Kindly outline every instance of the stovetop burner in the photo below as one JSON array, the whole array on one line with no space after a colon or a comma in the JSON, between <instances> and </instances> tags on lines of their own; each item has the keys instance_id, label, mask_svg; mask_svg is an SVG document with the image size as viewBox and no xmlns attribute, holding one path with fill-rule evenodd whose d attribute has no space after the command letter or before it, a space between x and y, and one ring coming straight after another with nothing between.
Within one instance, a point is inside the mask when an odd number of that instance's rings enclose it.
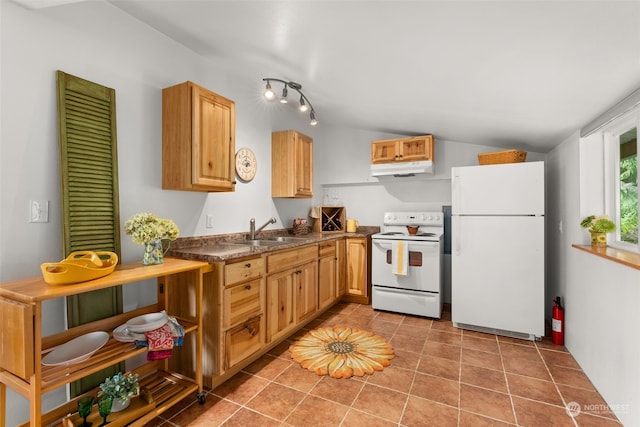
<instances>
[{"instance_id":1,"label":"stovetop burner","mask_svg":"<svg viewBox=\"0 0 640 427\"><path fill-rule=\"evenodd\" d=\"M431 212L386 212L384 216L384 221L380 231L374 238L385 238L389 240L414 240L437 241L441 238L443 231L443 225L444 221L442 212L436 211ZM419 227L417 234L409 234L407 226Z\"/></svg>"},{"instance_id":2,"label":"stovetop burner","mask_svg":"<svg viewBox=\"0 0 640 427\"><path fill-rule=\"evenodd\" d=\"M426 232L420 232L413 235L403 232L395 231L397 232L391 231L390 232L386 232L380 233L380 235L389 236L397 235L410 236L417 236L430 237L434 237L438 235L436 233Z\"/></svg>"}]
</instances>

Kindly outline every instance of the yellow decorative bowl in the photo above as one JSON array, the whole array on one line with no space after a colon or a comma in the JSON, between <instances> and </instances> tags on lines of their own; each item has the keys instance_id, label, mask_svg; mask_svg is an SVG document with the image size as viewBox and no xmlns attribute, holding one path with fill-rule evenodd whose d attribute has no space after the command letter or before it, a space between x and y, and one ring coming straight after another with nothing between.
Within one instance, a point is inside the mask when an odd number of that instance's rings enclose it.
<instances>
[{"instance_id":1,"label":"yellow decorative bowl","mask_svg":"<svg viewBox=\"0 0 640 427\"><path fill-rule=\"evenodd\" d=\"M118 257L115 253L106 251L77 251L71 253L67 258L58 263L45 263L41 264L41 268L44 280L47 284L58 285L71 284L83 282L99 278L107 275L113 272L117 265L118 261Z\"/></svg>"}]
</instances>

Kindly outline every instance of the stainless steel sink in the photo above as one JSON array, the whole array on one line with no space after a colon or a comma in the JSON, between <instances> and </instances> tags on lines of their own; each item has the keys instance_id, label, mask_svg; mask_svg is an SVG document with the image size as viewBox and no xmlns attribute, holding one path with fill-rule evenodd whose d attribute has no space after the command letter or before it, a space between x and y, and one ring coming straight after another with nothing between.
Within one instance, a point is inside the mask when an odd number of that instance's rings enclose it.
<instances>
[{"instance_id":1,"label":"stainless steel sink","mask_svg":"<svg viewBox=\"0 0 640 427\"><path fill-rule=\"evenodd\" d=\"M286 236L277 236L273 237L266 237L262 240L266 240L285 243L294 243L306 240L305 238Z\"/></svg>"},{"instance_id":2,"label":"stainless steel sink","mask_svg":"<svg viewBox=\"0 0 640 427\"><path fill-rule=\"evenodd\" d=\"M229 241L228 243L237 245L254 246L273 246L283 244L287 242L271 240L263 239L259 239L251 240L247 239L245 240L241 240Z\"/></svg>"},{"instance_id":3,"label":"stainless steel sink","mask_svg":"<svg viewBox=\"0 0 640 427\"><path fill-rule=\"evenodd\" d=\"M290 243L294 243L306 240L305 238L286 236L275 236L271 237L266 237L259 239L255 239L253 240L249 239L229 241L228 243L232 244L250 246L272 246Z\"/></svg>"}]
</instances>

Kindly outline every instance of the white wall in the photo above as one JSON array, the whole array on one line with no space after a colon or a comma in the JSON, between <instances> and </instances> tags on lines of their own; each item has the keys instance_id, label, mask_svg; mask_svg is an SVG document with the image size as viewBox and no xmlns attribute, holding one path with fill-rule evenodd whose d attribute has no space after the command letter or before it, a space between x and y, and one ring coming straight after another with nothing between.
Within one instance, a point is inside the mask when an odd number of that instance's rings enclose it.
<instances>
[{"instance_id":1,"label":"white wall","mask_svg":"<svg viewBox=\"0 0 640 427\"><path fill-rule=\"evenodd\" d=\"M477 164L476 154L497 148L436 139L436 175L426 180L398 180L379 182L369 176L370 141L397 135L320 125L314 128L293 112L264 109L259 99L262 75L252 81L241 80L221 63L211 63L104 2L95 1L38 10L27 10L10 2L0 1L1 36L0 205L0 282L39 275L39 264L61 258L59 182L55 73L58 69L116 89L117 105L121 221L139 211L150 211L176 220L183 236L203 235L247 231L251 216L260 224L272 215L278 217L280 226L290 227L292 218L305 216L312 205L322 203L323 190L335 191L347 209L347 216L359 219L361 225L379 225L384 211L399 209L437 209L450 202L450 166ZM638 361L638 348L629 331L623 328L612 334L608 322L589 323L593 313L605 313L597 320L614 319L618 311L629 325L638 324L632 309L637 296L629 284L638 282L637 274L605 262L586 259L569 245L582 239L579 227L578 143L576 135L563 143L548 156L547 171L548 296L567 296L567 344L609 403L629 403L637 409L625 419L638 426L638 390L623 378L639 378L630 361ZM187 80L193 81L236 101L237 115L237 147L251 147L258 157L258 174L251 183L238 183L235 193L206 194L161 190L161 88ZM315 174L315 199L300 200L270 199L270 131L296 128L314 138ZM64 306L60 300L44 305L45 334L64 328ZM28 402L8 389L8 427L28 419ZM50 222L36 225L27 222L28 201L34 199L50 200ZM142 250L122 233L122 253L124 262L138 261ZM44 397L45 409L56 405L66 398L61 390ZM608 378L600 371L603 363L628 369ZM602 284L597 280L601 270L611 275L604 298L598 297ZM204 228L205 214L214 215L214 228ZM606 357L605 343L615 349L616 361ZM529 153L528 160L544 160L543 154ZM595 306L595 301L608 303L606 307ZM561 220L565 231L556 233ZM129 293L124 298L145 298ZM593 296L581 290L586 287Z\"/></svg>"},{"instance_id":2,"label":"white wall","mask_svg":"<svg viewBox=\"0 0 640 427\"><path fill-rule=\"evenodd\" d=\"M0 1L2 73L1 78L0 211L0 282L40 275L39 264L62 258L55 71L60 70L115 89L117 103L118 154L121 218L123 222L135 212L150 211L175 220L184 236L248 230L249 217L255 216L258 221L278 214L270 196L270 117L257 101L254 82L240 81L220 65L205 61L194 53L130 17L108 3L95 1L37 10L27 10L11 2ZM250 184L239 184L233 194L211 194L161 190L161 88L191 80L236 101L237 129L237 146L251 146L261 161L257 177ZM43 327L46 335L64 327L64 303L58 300L45 304ZM28 402L8 389L8 427L28 419ZM28 202L32 199L50 200L49 223L31 224L27 222ZM122 233L122 256L124 263L140 259L141 249ZM65 399L64 390L46 394L43 399L44 408L55 406ZM215 216L214 229L204 229L204 216L208 213Z\"/></svg>"},{"instance_id":3,"label":"white wall","mask_svg":"<svg viewBox=\"0 0 640 427\"><path fill-rule=\"evenodd\" d=\"M571 247L574 243L587 244L589 240L587 232L578 225L588 207L590 213L599 200L602 209L601 188L596 188L595 196L585 189L595 186L592 175L602 174L601 159L601 147L592 147L599 142L593 139L580 141L577 132L547 155L547 198L549 207L547 222L547 299L556 295L563 297L565 304L565 344L594 385L625 426L640 426L640 343L637 339L637 327L640 323L640 312L637 305L640 300L640 271L584 252ZM558 231L561 223L563 232Z\"/></svg>"}]
</instances>

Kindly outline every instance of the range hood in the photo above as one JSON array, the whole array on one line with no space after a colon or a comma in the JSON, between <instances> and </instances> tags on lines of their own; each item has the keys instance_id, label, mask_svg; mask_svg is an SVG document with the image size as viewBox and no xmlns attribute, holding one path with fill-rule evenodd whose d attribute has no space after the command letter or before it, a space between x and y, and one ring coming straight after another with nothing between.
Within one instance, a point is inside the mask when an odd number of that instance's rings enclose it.
<instances>
[{"instance_id":1,"label":"range hood","mask_svg":"<svg viewBox=\"0 0 640 427\"><path fill-rule=\"evenodd\" d=\"M430 160L426 161L401 162L374 164L371 165L371 173L373 177L386 176L391 176L402 177L419 175L432 174L434 173L433 166L433 161Z\"/></svg>"}]
</instances>

